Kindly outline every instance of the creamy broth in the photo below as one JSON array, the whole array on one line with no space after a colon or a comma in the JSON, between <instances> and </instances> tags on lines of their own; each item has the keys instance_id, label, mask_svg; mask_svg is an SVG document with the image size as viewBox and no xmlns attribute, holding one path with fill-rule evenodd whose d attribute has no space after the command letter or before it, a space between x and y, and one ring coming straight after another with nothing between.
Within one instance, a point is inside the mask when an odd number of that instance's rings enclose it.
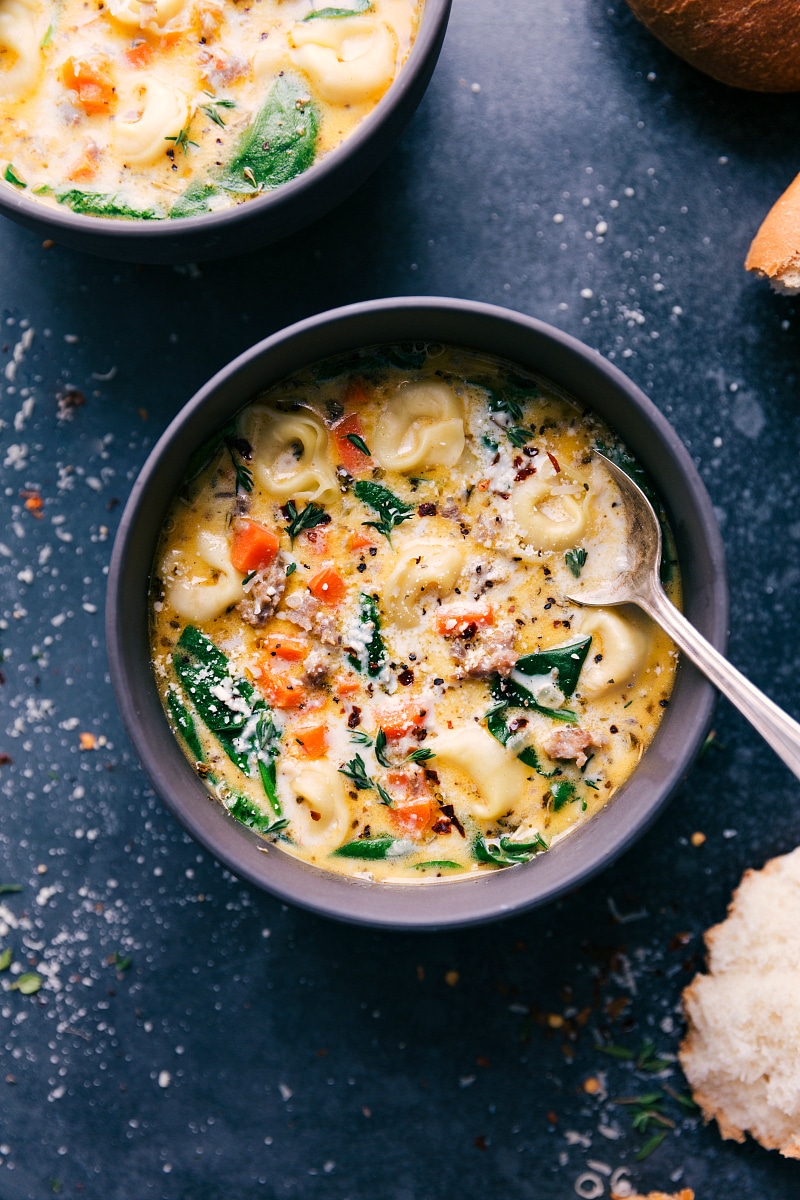
<instances>
[{"instance_id":1,"label":"creamy broth","mask_svg":"<svg viewBox=\"0 0 800 1200\"><path fill-rule=\"evenodd\" d=\"M0 169L6 184L51 205L61 204L85 214L145 219L187 216L227 208L282 184L337 147L380 100L406 59L417 29L422 0L342 0L333 7L308 0L252 0L247 4L209 0L0 0Z\"/></svg>"},{"instance_id":2,"label":"creamy broth","mask_svg":"<svg viewBox=\"0 0 800 1200\"><path fill-rule=\"evenodd\" d=\"M171 724L195 768L230 814L292 854L329 871L401 883L458 878L528 861L601 810L634 769L656 731L674 683L677 655L667 637L634 609L582 609L566 599L578 578L592 585L616 575L627 563L626 515L620 493L591 450L601 447L629 470L638 469L608 427L552 387L501 362L450 347L388 347L320 364L269 389L198 455L164 526L152 583L152 654L156 679ZM680 590L674 555L667 553L670 595L678 603Z\"/></svg>"}]
</instances>

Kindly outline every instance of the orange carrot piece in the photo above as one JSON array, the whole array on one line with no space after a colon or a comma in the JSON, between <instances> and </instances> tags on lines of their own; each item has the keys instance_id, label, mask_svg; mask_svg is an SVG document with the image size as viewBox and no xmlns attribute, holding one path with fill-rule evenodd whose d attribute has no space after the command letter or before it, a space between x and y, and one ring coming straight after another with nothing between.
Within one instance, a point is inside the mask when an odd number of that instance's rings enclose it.
<instances>
[{"instance_id":1,"label":"orange carrot piece","mask_svg":"<svg viewBox=\"0 0 800 1200\"><path fill-rule=\"evenodd\" d=\"M306 695L305 689L299 680L288 675L279 674L274 671L270 661L261 659L259 663L261 673L257 680L258 685L272 706L279 709L288 709L297 707L304 702Z\"/></svg>"},{"instance_id":2,"label":"orange carrot piece","mask_svg":"<svg viewBox=\"0 0 800 1200\"><path fill-rule=\"evenodd\" d=\"M98 167L98 147L92 143L84 149L83 153L68 173L68 179L77 182L86 182L91 180L95 177Z\"/></svg>"},{"instance_id":3,"label":"orange carrot piece","mask_svg":"<svg viewBox=\"0 0 800 1200\"><path fill-rule=\"evenodd\" d=\"M348 550L357 551L367 549L376 545L370 538L359 532L354 532L349 535L348 542Z\"/></svg>"},{"instance_id":4,"label":"orange carrot piece","mask_svg":"<svg viewBox=\"0 0 800 1200\"><path fill-rule=\"evenodd\" d=\"M339 698L351 695L359 691L362 685L360 679L356 676L351 675L338 679L335 684L335 690L336 694Z\"/></svg>"},{"instance_id":5,"label":"orange carrot piece","mask_svg":"<svg viewBox=\"0 0 800 1200\"><path fill-rule=\"evenodd\" d=\"M334 606L340 603L346 594L347 589L344 579L331 567L326 567L311 578L308 584L309 589L314 597L327 605Z\"/></svg>"},{"instance_id":6,"label":"orange carrot piece","mask_svg":"<svg viewBox=\"0 0 800 1200\"><path fill-rule=\"evenodd\" d=\"M438 612L435 623L438 633L446 637L460 636L470 625L485 626L494 624L494 614L492 608L488 607L480 610L449 610L443 609Z\"/></svg>"},{"instance_id":7,"label":"orange carrot piece","mask_svg":"<svg viewBox=\"0 0 800 1200\"><path fill-rule=\"evenodd\" d=\"M298 729L295 733L295 739L306 756L310 758L320 758L325 754L327 747L327 728L323 725Z\"/></svg>"},{"instance_id":8,"label":"orange carrot piece","mask_svg":"<svg viewBox=\"0 0 800 1200\"><path fill-rule=\"evenodd\" d=\"M396 740L409 734L416 728L423 727L427 713L425 709L415 709L409 706L404 706L390 710L384 710L378 713L378 722L388 740Z\"/></svg>"},{"instance_id":9,"label":"orange carrot piece","mask_svg":"<svg viewBox=\"0 0 800 1200\"><path fill-rule=\"evenodd\" d=\"M148 66L152 58L153 50L151 45L146 40L137 40L124 53L125 60L131 66L138 68L142 68Z\"/></svg>"},{"instance_id":10,"label":"orange carrot piece","mask_svg":"<svg viewBox=\"0 0 800 1200\"><path fill-rule=\"evenodd\" d=\"M265 640L263 647L267 655L289 661L299 662L304 660L310 652L310 645L300 638L276 634L268 636Z\"/></svg>"},{"instance_id":11,"label":"orange carrot piece","mask_svg":"<svg viewBox=\"0 0 800 1200\"><path fill-rule=\"evenodd\" d=\"M98 55L84 59L68 58L64 64L61 75L64 85L70 90L76 93L77 101L87 115L94 115L109 112L115 97L114 84L109 72L109 62L105 57Z\"/></svg>"},{"instance_id":12,"label":"orange carrot piece","mask_svg":"<svg viewBox=\"0 0 800 1200\"><path fill-rule=\"evenodd\" d=\"M362 473L372 468L374 463L370 455L364 453L350 438L355 437L364 441L364 430L359 416L355 413L351 413L333 427L332 431L336 441L337 452L341 463L350 474Z\"/></svg>"},{"instance_id":13,"label":"orange carrot piece","mask_svg":"<svg viewBox=\"0 0 800 1200\"><path fill-rule=\"evenodd\" d=\"M273 531L254 521L244 520L236 523L230 554L232 564L236 570L246 573L256 570L261 570L272 563L277 555L279 546L279 538Z\"/></svg>"}]
</instances>

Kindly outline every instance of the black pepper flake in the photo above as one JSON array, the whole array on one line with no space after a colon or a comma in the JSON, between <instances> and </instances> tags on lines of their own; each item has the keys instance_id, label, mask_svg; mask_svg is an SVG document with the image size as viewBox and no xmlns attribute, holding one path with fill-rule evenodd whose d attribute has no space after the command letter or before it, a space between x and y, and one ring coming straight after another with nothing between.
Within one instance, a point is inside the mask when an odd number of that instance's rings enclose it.
<instances>
[{"instance_id":1,"label":"black pepper flake","mask_svg":"<svg viewBox=\"0 0 800 1200\"><path fill-rule=\"evenodd\" d=\"M613 734L619 733L618 732L618 727L615 725L611 725L609 728L609 732Z\"/></svg>"},{"instance_id":2,"label":"black pepper flake","mask_svg":"<svg viewBox=\"0 0 800 1200\"><path fill-rule=\"evenodd\" d=\"M375 557L377 555L378 549L376 546L373 546L369 548L369 554L371 557Z\"/></svg>"},{"instance_id":3,"label":"black pepper flake","mask_svg":"<svg viewBox=\"0 0 800 1200\"><path fill-rule=\"evenodd\" d=\"M436 677L435 679L434 677L433 683L435 686L439 686L444 684L444 680L440 677Z\"/></svg>"},{"instance_id":4,"label":"black pepper flake","mask_svg":"<svg viewBox=\"0 0 800 1200\"><path fill-rule=\"evenodd\" d=\"M367 568L367 564L362 561L357 566L357 571L362 574Z\"/></svg>"},{"instance_id":5,"label":"black pepper flake","mask_svg":"<svg viewBox=\"0 0 800 1200\"><path fill-rule=\"evenodd\" d=\"M659 705L663 708L667 707L669 704L669 700L665 698L659 701Z\"/></svg>"}]
</instances>

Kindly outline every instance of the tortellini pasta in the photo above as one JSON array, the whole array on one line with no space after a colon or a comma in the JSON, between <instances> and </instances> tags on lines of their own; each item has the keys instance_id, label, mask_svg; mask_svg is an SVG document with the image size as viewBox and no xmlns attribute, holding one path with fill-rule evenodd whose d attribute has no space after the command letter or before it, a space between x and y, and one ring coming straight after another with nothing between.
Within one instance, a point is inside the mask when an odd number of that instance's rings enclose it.
<instances>
[{"instance_id":1,"label":"tortellini pasta","mask_svg":"<svg viewBox=\"0 0 800 1200\"><path fill-rule=\"evenodd\" d=\"M581 693L588 697L596 698L623 688L634 681L646 665L651 646L651 631L645 619L632 610L627 610L624 616L617 611L599 608L584 615L580 622L580 634L593 636L591 654L581 674L579 685ZM593 661L597 654L603 655L599 662Z\"/></svg>"},{"instance_id":2,"label":"tortellini pasta","mask_svg":"<svg viewBox=\"0 0 800 1200\"><path fill-rule=\"evenodd\" d=\"M384 603L388 615L401 629L409 629L420 622L422 604L426 595L443 597L450 593L455 585L464 562L464 553L461 548L441 542L428 542L416 541L405 548L399 556L397 565L388 578L384 595Z\"/></svg>"},{"instance_id":3,"label":"tortellini pasta","mask_svg":"<svg viewBox=\"0 0 800 1200\"><path fill-rule=\"evenodd\" d=\"M189 103L187 97L179 90L151 75L137 84L130 98L132 112L126 113L124 103L114 126L114 140L117 151L128 166L147 165L163 156L187 124L189 116Z\"/></svg>"},{"instance_id":4,"label":"tortellini pasta","mask_svg":"<svg viewBox=\"0 0 800 1200\"><path fill-rule=\"evenodd\" d=\"M194 554L180 548L172 549L165 563L165 591L167 601L182 618L195 622L208 621L222 614L229 606L238 602L242 595L242 575L234 569L231 563L227 538L202 529L196 538Z\"/></svg>"},{"instance_id":5,"label":"tortellini pasta","mask_svg":"<svg viewBox=\"0 0 800 1200\"><path fill-rule=\"evenodd\" d=\"M242 422L242 433L253 449L252 468L255 478L269 495L283 503L291 498L301 498L324 504L333 502L341 494L337 478L328 460L328 433L320 418L309 409L285 412L263 405L254 405L246 413Z\"/></svg>"},{"instance_id":6,"label":"tortellini pasta","mask_svg":"<svg viewBox=\"0 0 800 1200\"><path fill-rule=\"evenodd\" d=\"M478 793L478 799L464 795L464 802L476 818L492 820L510 811L520 798L529 772L524 765L481 727L475 725L444 732L437 737L434 748L437 764L445 764L469 776Z\"/></svg>"},{"instance_id":7,"label":"tortellini pasta","mask_svg":"<svg viewBox=\"0 0 800 1200\"><path fill-rule=\"evenodd\" d=\"M292 62L309 77L316 91L324 101L341 105L348 105L379 98L391 83L394 76L397 53L397 38L384 22L364 15L351 18L317 19L295 25L289 35Z\"/></svg>"},{"instance_id":8,"label":"tortellini pasta","mask_svg":"<svg viewBox=\"0 0 800 1200\"><path fill-rule=\"evenodd\" d=\"M40 43L44 32L43 9L38 0L0 0L0 99L22 99L36 84L43 69L43 57Z\"/></svg>"},{"instance_id":9,"label":"tortellini pasta","mask_svg":"<svg viewBox=\"0 0 800 1200\"><path fill-rule=\"evenodd\" d=\"M110 13L120 24L134 29L157 28L162 27L169 21L180 13L186 0L107 0Z\"/></svg>"},{"instance_id":10,"label":"tortellini pasta","mask_svg":"<svg viewBox=\"0 0 800 1200\"><path fill-rule=\"evenodd\" d=\"M350 813L345 791L343 778L334 765L327 761L306 765L291 779L290 786L296 802L288 811L291 832L296 839L313 851L329 853L340 846L348 833L350 822Z\"/></svg>"},{"instance_id":11,"label":"tortellini pasta","mask_svg":"<svg viewBox=\"0 0 800 1200\"><path fill-rule=\"evenodd\" d=\"M569 549L583 536L587 522L585 502L566 492L554 490L557 486L552 479L543 479L534 474L516 486L512 495L512 510L522 539L526 547L533 551L557 551Z\"/></svg>"},{"instance_id":12,"label":"tortellini pasta","mask_svg":"<svg viewBox=\"0 0 800 1200\"><path fill-rule=\"evenodd\" d=\"M383 468L406 473L439 466L453 468L459 460L466 445L462 404L455 392L443 382L427 380L420 383L408 383L398 388L386 401L377 420L373 440L373 454Z\"/></svg>"}]
</instances>

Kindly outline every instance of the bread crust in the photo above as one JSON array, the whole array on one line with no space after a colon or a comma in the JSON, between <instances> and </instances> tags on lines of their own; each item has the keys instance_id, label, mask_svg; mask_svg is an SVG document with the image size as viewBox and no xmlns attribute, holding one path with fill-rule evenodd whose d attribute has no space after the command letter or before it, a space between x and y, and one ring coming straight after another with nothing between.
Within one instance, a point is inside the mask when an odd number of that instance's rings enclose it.
<instances>
[{"instance_id":1,"label":"bread crust","mask_svg":"<svg viewBox=\"0 0 800 1200\"><path fill-rule=\"evenodd\" d=\"M646 1195L638 1194L626 1196L625 1200L695 1200L695 1194L692 1189L686 1188L675 1193L651 1192ZM623 1200L623 1198L612 1192L611 1196L611 1200Z\"/></svg>"},{"instance_id":2,"label":"bread crust","mask_svg":"<svg viewBox=\"0 0 800 1200\"><path fill-rule=\"evenodd\" d=\"M725 1099L713 1094L722 1078L726 1086L733 1082L716 1068L710 1081L693 1083L693 1076L697 1079L697 1063L708 1063L709 1045L704 1040L704 1032L695 1024L694 1015L702 1022L704 1004L708 1005L708 998L703 993L712 980L724 979L728 973L724 962L724 943L729 930L729 923L753 914L753 905L764 895L763 882L784 876L784 880L774 886L788 887L786 880L797 879L797 865L800 855L800 848L789 854L769 860L762 870L747 869L728 906L726 920L710 928L704 935L709 975L697 975L683 992L682 1003L688 1026L687 1034L679 1049L679 1060L692 1089L693 1098L700 1108L706 1122L716 1120L722 1138L744 1143L746 1133L750 1133L765 1149L778 1150L785 1158L800 1159L800 1121L794 1118L794 1126L788 1136L779 1137L768 1129L763 1113L747 1112L747 1121L735 1121L725 1105ZM781 898L791 905L797 903L796 894L783 890ZM800 185L797 186L797 202L800 207ZM770 899L774 903L777 897L772 891ZM763 1069L768 1071L770 1063L765 1063Z\"/></svg>"},{"instance_id":3,"label":"bread crust","mask_svg":"<svg viewBox=\"0 0 800 1200\"><path fill-rule=\"evenodd\" d=\"M628 0L629 6L659 40L695 67L721 82L737 88L762 92L790 92L800 90L800 23L797 18L797 0Z\"/></svg>"},{"instance_id":4,"label":"bread crust","mask_svg":"<svg viewBox=\"0 0 800 1200\"><path fill-rule=\"evenodd\" d=\"M745 263L746 269L768 279L774 286L783 285L779 290L798 291L797 285L788 285L785 277L800 272L800 175L798 175L775 203L763 221L750 247Z\"/></svg>"}]
</instances>

